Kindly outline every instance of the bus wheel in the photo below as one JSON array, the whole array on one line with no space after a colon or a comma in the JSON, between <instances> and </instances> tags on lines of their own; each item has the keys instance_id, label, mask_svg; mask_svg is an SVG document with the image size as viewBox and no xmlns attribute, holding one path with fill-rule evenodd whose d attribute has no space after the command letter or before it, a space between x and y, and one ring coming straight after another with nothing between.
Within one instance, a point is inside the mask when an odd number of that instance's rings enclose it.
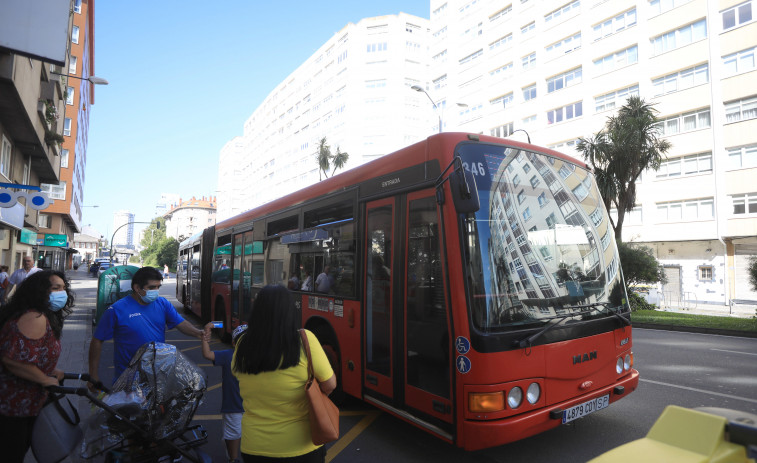
<instances>
[{"instance_id":1,"label":"bus wheel","mask_svg":"<svg viewBox=\"0 0 757 463\"><path fill-rule=\"evenodd\" d=\"M321 327L317 327L311 330L319 340L324 351L334 372L337 382L336 388L329 396L334 403L338 405L344 402L345 396L342 385L341 365L337 342L333 335L331 335L327 329Z\"/></svg>"},{"instance_id":2,"label":"bus wheel","mask_svg":"<svg viewBox=\"0 0 757 463\"><path fill-rule=\"evenodd\" d=\"M231 341L231 337L230 330L226 332L227 325L231 321L227 320L226 314L225 305L222 299L218 299L215 305L215 316L212 321L224 321L224 328L213 329L214 333L223 341L221 342L230 343Z\"/></svg>"}]
</instances>

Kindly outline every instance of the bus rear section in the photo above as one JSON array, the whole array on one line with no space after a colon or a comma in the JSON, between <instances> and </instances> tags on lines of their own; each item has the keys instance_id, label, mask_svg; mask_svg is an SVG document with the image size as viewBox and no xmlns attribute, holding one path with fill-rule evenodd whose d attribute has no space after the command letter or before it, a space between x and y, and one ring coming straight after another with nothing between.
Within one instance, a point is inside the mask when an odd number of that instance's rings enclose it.
<instances>
[{"instance_id":1,"label":"bus rear section","mask_svg":"<svg viewBox=\"0 0 757 463\"><path fill-rule=\"evenodd\" d=\"M456 317L455 364L458 375L457 401L459 414L457 444L471 451L515 441L598 412L633 391L638 386L639 374L633 367L630 315L613 231L592 174L581 164L548 150L472 142L458 145L457 150L465 169L474 177L481 205L478 211L456 217L460 235L459 262L450 261L450 281L462 283L463 291L451 291L452 307L466 307L465 313L452 310Z\"/></svg>"}]
</instances>

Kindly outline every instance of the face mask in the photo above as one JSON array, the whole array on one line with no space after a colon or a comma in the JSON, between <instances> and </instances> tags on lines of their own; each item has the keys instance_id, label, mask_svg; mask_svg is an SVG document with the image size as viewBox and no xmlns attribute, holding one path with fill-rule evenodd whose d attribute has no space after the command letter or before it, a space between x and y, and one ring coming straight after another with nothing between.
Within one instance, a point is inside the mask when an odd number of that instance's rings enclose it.
<instances>
[{"instance_id":1,"label":"face mask","mask_svg":"<svg viewBox=\"0 0 757 463\"><path fill-rule=\"evenodd\" d=\"M49 298L50 306L50 310L56 312L63 308L67 302L68 296L65 290L61 291L57 291L51 292Z\"/></svg>"},{"instance_id":2,"label":"face mask","mask_svg":"<svg viewBox=\"0 0 757 463\"><path fill-rule=\"evenodd\" d=\"M146 290L145 289L146 293L145 295L140 295L142 301L148 304L151 303L156 300L159 296L159 290Z\"/></svg>"}]
</instances>

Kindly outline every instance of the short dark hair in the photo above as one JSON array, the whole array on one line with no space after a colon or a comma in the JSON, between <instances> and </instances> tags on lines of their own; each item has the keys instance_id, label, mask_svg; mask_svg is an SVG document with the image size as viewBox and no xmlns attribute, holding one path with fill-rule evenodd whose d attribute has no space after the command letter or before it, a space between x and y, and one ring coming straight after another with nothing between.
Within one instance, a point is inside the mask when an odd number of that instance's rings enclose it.
<instances>
[{"instance_id":1,"label":"short dark hair","mask_svg":"<svg viewBox=\"0 0 757 463\"><path fill-rule=\"evenodd\" d=\"M133 291L136 284L139 288L143 288L147 284L149 280L157 280L162 281L163 279L162 273L155 268L147 266L149 267L143 267L136 271L133 276L131 286Z\"/></svg>"},{"instance_id":2,"label":"short dark hair","mask_svg":"<svg viewBox=\"0 0 757 463\"><path fill-rule=\"evenodd\" d=\"M2 326L9 320L18 318L30 309L35 310L45 315L56 338L60 338L64 318L71 313L75 298L71 290L70 283L63 272L59 271L44 270L29 275L24 281L20 283L7 305L0 311L0 326ZM49 292L52 285L49 278L54 275L60 277L63 281L68 298L66 303L62 309L56 312L50 310Z\"/></svg>"},{"instance_id":3,"label":"short dark hair","mask_svg":"<svg viewBox=\"0 0 757 463\"><path fill-rule=\"evenodd\" d=\"M298 365L300 357L301 342L298 330L299 320L291 293L285 287L277 285L267 285L256 295L248 321L248 328L245 335L240 338L236 346L234 371L249 374L286 369Z\"/></svg>"}]
</instances>

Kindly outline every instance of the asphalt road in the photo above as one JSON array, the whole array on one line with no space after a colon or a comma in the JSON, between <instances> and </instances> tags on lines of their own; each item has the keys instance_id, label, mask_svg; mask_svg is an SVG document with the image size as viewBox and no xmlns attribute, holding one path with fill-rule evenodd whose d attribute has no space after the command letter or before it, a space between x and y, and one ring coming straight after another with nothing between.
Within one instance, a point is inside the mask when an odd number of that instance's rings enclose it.
<instances>
[{"instance_id":1,"label":"asphalt road","mask_svg":"<svg viewBox=\"0 0 757 463\"><path fill-rule=\"evenodd\" d=\"M634 329L635 366L642 373L638 390L606 409L550 431L512 444L474 452L467 452L445 443L417 428L357 400L348 401L341 409L341 439L329 446L327 460L335 463L350 462L416 462L420 461L449 462L584 462L614 447L644 436L666 405L672 404L688 407L708 406L730 408L757 413L757 339L643 329ZM203 449L216 462L226 462L222 437L220 415L220 370L201 357L200 342L173 330L167 334L167 341L176 345L208 373L208 391L195 416L195 421L204 425L211 437ZM175 279L165 281L161 294L174 302ZM231 347L216 340L210 348L217 350ZM103 359L111 359L106 342ZM198 320L188 316L189 321L199 324Z\"/></svg>"}]
</instances>

